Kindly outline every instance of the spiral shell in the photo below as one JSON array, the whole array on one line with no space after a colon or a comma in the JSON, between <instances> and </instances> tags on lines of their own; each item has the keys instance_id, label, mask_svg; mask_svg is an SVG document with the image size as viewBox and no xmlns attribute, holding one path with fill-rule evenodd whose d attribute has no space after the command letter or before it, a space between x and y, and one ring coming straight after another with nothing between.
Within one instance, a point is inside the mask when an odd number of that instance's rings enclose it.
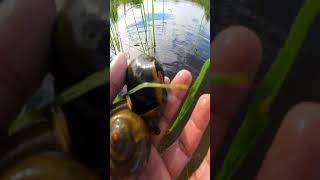
<instances>
[{"instance_id":1,"label":"spiral shell","mask_svg":"<svg viewBox=\"0 0 320 180\"><path fill-rule=\"evenodd\" d=\"M144 168L150 154L150 150L149 135L148 130L142 118L137 115L136 113L132 112L126 102L120 102L120 104L116 105L116 110L111 111L110 126L110 168L112 176L129 176L137 174Z\"/></svg>"},{"instance_id":2,"label":"spiral shell","mask_svg":"<svg viewBox=\"0 0 320 180\"><path fill-rule=\"evenodd\" d=\"M65 180L87 180L85 179L97 180L101 179L96 172L73 160L72 157L71 145L67 121L62 110L58 107L49 107L45 114L47 114L47 121L44 121L25 128L17 132L11 136L6 137L4 142L2 140L2 148L0 148L0 154L2 155L0 158L0 180L22 180L29 179L54 180L58 179Z\"/></svg>"},{"instance_id":3,"label":"spiral shell","mask_svg":"<svg viewBox=\"0 0 320 180\"><path fill-rule=\"evenodd\" d=\"M6 169L0 173L0 180L20 180L30 179L53 180L99 180L101 179L97 174L85 167L80 164L57 153L51 152L46 153L38 154L31 156L25 158L10 166Z\"/></svg>"}]
</instances>

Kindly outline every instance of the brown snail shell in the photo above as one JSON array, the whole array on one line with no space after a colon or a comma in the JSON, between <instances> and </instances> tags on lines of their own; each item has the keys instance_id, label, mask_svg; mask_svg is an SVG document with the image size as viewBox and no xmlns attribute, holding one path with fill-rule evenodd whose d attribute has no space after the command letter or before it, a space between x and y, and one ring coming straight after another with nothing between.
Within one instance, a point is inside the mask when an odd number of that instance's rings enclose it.
<instances>
[{"instance_id":1,"label":"brown snail shell","mask_svg":"<svg viewBox=\"0 0 320 180\"><path fill-rule=\"evenodd\" d=\"M46 112L44 113L47 119L46 121L40 122L29 127L27 127L17 132L10 136L6 136L1 140L2 144L2 148L0 150L0 154L3 154L0 158L0 169L10 163L18 159L23 158L31 154L44 151L55 151L64 153L69 155L71 147L70 136L66 119L62 110L58 107L53 107L51 108L47 108Z\"/></svg>"},{"instance_id":2,"label":"brown snail shell","mask_svg":"<svg viewBox=\"0 0 320 180\"><path fill-rule=\"evenodd\" d=\"M149 132L142 118L135 113L131 111L130 105L128 105L126 101L123 101L117 104L111 112L110 125L110 168L112 176L129 176L138 174L144 168L146 163L148 160L150 153Z\"/></svg>"},{"instance_id":3,"label":"brown snail shell","mask_svg":"<svg viewBox=\"0 0 320 180\"><path fill-rule=\"evenodd\" d=\"M162 115L165 105L167 101L167 94L166 89L160 88L145 88L138 91L130 96L132 101L132 105L133 111L140 115L146 122L149 128L151 133L156 134L160 134L160 130L158 126L160 118ZM127 70L126 81L127 89L129 90L144 82L164 83L164 72L161 64L153 57L143 54L131 60Z\"/></svg>"},{"instance_id":4,"label":"brown snail shell","mask_svg":"<svg viewBox=\"0 0 320 180\"><path fill-rule=\"evenodd\" d=\"M101 179L99 176L80 164L57 153L53 152L48 152L46 153L38 154L27 157L13 164L0 173L0 179L3 180L29 180L27 179L34 180L58 180L56 179L63 180L97 180Z\"/></svg>"},{"instance_id":5,"label":"brown snail shell","mask_svg":"<svg viewBox=\"0 0 320 180\"><path fill-rule=\"evenodd\" d=\"M2 157L0 157L0 180L7 180L12 179L16 180L37 179L45 180L58 179L67 180L90 179L95 180L100 178L96 173L76 162L71 159L71 146L68 127L66 119L61 109L57 107L52 108L48 108L48 120L34 125L17 132L11 136L5 138L6 142L1 143L5 146L1 150Z\"/></svg>"}]
</instances>

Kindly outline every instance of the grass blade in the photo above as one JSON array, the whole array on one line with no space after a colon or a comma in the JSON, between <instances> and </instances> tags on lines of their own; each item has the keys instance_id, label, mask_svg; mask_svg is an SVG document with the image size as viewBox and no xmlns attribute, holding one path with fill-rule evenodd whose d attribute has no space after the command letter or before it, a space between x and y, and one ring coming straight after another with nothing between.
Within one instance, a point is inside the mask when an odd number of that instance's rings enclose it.
<instances>
[{"instance_id":1,"label":"grass blade","mask_svg":"<svg viewBox=\"0 0 320 180\"><path fill-rule=\"evenodd\" d=\"M173 123L173 124L168 130L167 134L171 133L181 121L184 117L188 111L191 106L195 96L200 86L207 71L210 65L210 59L207 59L202 67L202 68L197 78L191 88L188 94L176 119Z\"/></svg>"},{"instance_id":2,"label":"grass blade","mask_svg":"<svg viewBox=\"0 0 320 180\"><path fill-rule=\"evenodd\" d=\"M155 32L154 17L154 0L152 0L152 26L153 38L153 42L154 54L155 52L156 43L155 36Z\"/></svg>"},{"instance_id":3,"label":"grass blade","mask_svg":"<svg viewBox=\"0 0 320 180\"><path fill-rule=\"evenodd\" d=\"M188 86L181 84L168 84L152 83L147 82L140 84L134 88L130 90L129 91L129 92L121 96L129 95L134 93L144 88L169 88L184 89L188 89ZM118 102L123 98L118 95L114 100L113 103L114 104Z\"/></svg>"},{"instance_id":4,"label":"grass blade","mask_svg":"<svg viewBox=\"0 0 320 180\"><path fill-rule=\"evenodd\" d=\"M34 124L37 123L47 120L46 118L47 108L45 107L38 110L33 111L25 113L18 115L17 119L14 120L9 129L8 132L10 136L21 130Z\"/></svg>"},{"instance_id":5,"label":"grass blade","mask_svg":"<svg viewBox=\"0 0 320 180\"><path fill-rule=\"evenodd\" d=\"M244 78L244 76L240 74L217 74L212 77L212 84L215 85L219 86L228 85L241 85L248 84L248 79Z\"/></svg>"},{"instance_id":6,"label":"grass blade","mask_svg":"<svg viewBox=\"0 0 320 180\"><path fill-rule=\"evenodd\" d=\"M306 0L295 20L293 24L287 39L283 47L280 51L275 61L261 83L258 87L256 93L253 98L250 105L244 121L230 147L230 149L226 157L221 170L217 177L217 180L230 180L237 170L238 170L250 151L251 151L262 132L268 124L268 115L270 106L277 95L286 76L297 55L309 28L320 9L320 0Z\"/></svg>"},{"instance_id":7,"label":"grass blade","mask_svg":"<svg viewBox=\"0 0 320 180\"><path fill-rule=\"evenodd\" d=\"M109 68L106 68L106 69L96 72L91 75L82 81L76 84L69 89L64 92L56 98L55 103L60 106L73 100L98 87L106 84L109 80ZM11 135L22 129L28 127L33 124L46 120L46 114L48 111L48 107L51 105L49 104L42 108L32 111L24 113L19 114L17 118L13 122L10 126L9 131L9 135Z\"/></svg>"},{"instance_id":8,"label":"grass blade","mask_svg":"<svg viewBox=\"0 0 320 180\"><path fill-rule=\"evenodd\" d=\"M135 24L135 25L137 32L140 42L142 48L144 52L145 55L146 53L146 51L144 47L140 36L139 29L138 29L136 20L135 15L133 9L132 10L133 16Z\"/></svg>"},{"instance_id":9,"label":"grass blade","mask_svg":"<svg viewBox=\"0 0 320 180\"><path fill-rule=\"evenodd\" d=\"M62 105L71 101L98 87L106 84L109 80L109 68L106 68L106 69L96 72L70 88L64 92L55 99L55 103L58 105ZM46 120L46 114L50 105L49 103L48 105L36 110L20 114L17 118L17 119L14 120L9 129L9 135L11 135L22 129L28 127L33 124Z\"/></svg>"},{"instance_id":10,"label":"grass blade","mask_svg":"<svg viewBox=\"0 0 320 180\"><path fill-rule=\"evenodd\" d=\"M128 94L132 94L144 88L172 88L183 89L187 89L189 88L185 85L179 84L167 84L153 83L145 82L147 83L143 83L137 86L129 91Z\"/></svg>"},{"instance_id":11,"label":"grass blade","mask_svg":"<svg viewBox=\"0 0 320 180\"><path fill-rule=\"evenodd\" d=\"M107 83L109 80L109 68L106 68L102 70L97 72L96 72L67 90L57 97L56 102L58 105L62 105L71 101L77 98L94 89L100 86L107 84Z\"/></svg>"}]
</instances>

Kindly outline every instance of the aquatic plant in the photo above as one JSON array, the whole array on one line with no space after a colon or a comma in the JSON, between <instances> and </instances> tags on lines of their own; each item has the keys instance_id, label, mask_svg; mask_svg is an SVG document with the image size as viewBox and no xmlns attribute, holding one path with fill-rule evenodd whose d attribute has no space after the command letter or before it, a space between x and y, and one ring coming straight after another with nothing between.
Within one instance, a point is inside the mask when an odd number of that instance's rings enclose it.
<instances>
[{"instance_id":1,"label":"aquatic plant","mask_svg":"<svg viewBox=\"0 0 320 180\"><path fill-rule=\"evenodd\" d=\"M196 52L197 50L198 49L200 45L201 35L201 31L203 27L203 20L205 15L204 13L201 19L201 21L199 25L199 29L197 35L196 34L196 39L195 43L193 47L193 48Z\"/></svg>"},{"instance_id":2,"label":"aquatic plant","mask_svg":"<svg viewBox=\"0 0 320 180\"><path fill-rule=\"evenodd\" d=\"M207 21L210 19L210 1L208 0L191 0L194 2L202 6L204 9L205 14L204 14Z\"/></svg>"},{"instance_id":3,"label":"aquatic plant","mask_svg":"<svg viewBox=\"0 0 320 180\"><path fill-rule=\"evenodd\" d=\"M138 50L144 53L145 54L151 55L149 50L152 49L153 51L153 56L155 52L155 46L156 42L154 24L154 3L152 0L152 13L151 15L152 19L151 29L149 29L149 26L148 22L150 21L149 16L148 0L147 3L147 15L146 13L145 6L143 0L133 0L129 1L125 0L112 0L114 1L110 1L110 6L112 9L110 7L111 22L111 30L110 34L111 36L110 43L110 47L115 50L114 51L116 55L121 49L123 52L123 47L122 49L123 44L121 41L120 36L118 36L118 32L116 24L117 24L117 10L120 5L123 4L124 8L124 13L125 15L131 9L131 11L135 24L134 24L139 41L139 48L135 45L128 44L124 44L128 47L133 47ZM137 16L132 7L135 7L139 8L140 10L141 20L143 25L144 31L145 32L141 34L138 27L137 20ZM126 9L125 6L126 4L132 6L131 8ZM149 34L149 30L152 32L151 36L147 35ZM126 15L124 19L124 20L126 24ZM143 40L142 35L144 35L144 39ZM151 41L151 43L148 42ZM139 49L140 46L141 49Z\"/></svg>"},{"instance_id":4,"label":"aquatic plant","mask_svg":"<svg viewBox=\"0 0 320 180\"><path fill-rule=\"evenodd\" d=\"M154 19L154 0L152 0L152 26L153 38L153 42L154 54L155 52L156 42L155 38L155 34Z\"/></svg>"},{"instance_id":5,"label":"aquatic plant","mask_svg":"<svg viewBox=\"0 0 320 180\"><path fill-rule=\"evenodd\" d=\"M278 93L300 49L304 39L315 17L319 14L320 8L320 0L306 0L295 19L283 48L280 51L276 59L262 81L260 83L249 105L248 111L243 122L236 135L230 147L221 169L217 176L217 180L229 180L239 169L244 161L255 145L261 135L270 122L269 115L270 108Z\"/></svg>"},{"instance_id":6,"label":"aquatic plant","mask_svg":"<svg viewBox=\"0 0 320 180\"><path fill-rule=\"evenodd\" d=\"M78 83L74 85L56 97L53 103L54 104L58 106L61 106L78 98L92 90L96 89L98 87L105 85L109 82L109 68L106 68L102 70L94 73ZM9 134L11 135L40 121L35 121L37 120L46 120L42 118L47 108L47 106L46 106L42 108L41 109L28 112L19 115L11 125L9 129Z\"/></svg>"},{"instance_id":7,"label":"aquatic plant","mask_svg":"<svg viewBox=\"0 0 320 180\"><path fill-rule=\"evenodd\" d=\"M182 120L185 116L187 112L190 108L193 102L195 96L200 86L201 85L205 75L210 65L210 59L207 59L204 64L197 78L191 88L187 95L187 96L177 117L175 121L173 123L168 130L168 133L172 132Z\"/></svg>"}]
</instances>

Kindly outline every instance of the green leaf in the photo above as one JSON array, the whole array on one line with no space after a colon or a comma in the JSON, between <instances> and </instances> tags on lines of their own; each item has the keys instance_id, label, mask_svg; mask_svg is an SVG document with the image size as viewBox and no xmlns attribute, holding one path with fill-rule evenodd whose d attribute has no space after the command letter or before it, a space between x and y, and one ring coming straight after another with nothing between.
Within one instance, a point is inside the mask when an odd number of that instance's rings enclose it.
<instances>
[{"instance_id":1,"label":"green leaf","mask_svg":"<svg viewBox=\"0 0 320 180\"><path fill-rule=\"evenodd\" d=\"M47 108L41 108L41 109L25 113L21 114L18 115L18 116L11 125L8 132L10 136L23 129L37 123L48 120L46 118L46 116Z\"/></svg>"},{"instance_id":2,"label":"green leaf","mask_svg":"<svg viewBox=\"0 0 320 180\"><path fill-rule=\"evenodd\" d=\"M268 115L270 107L278 93L300 49L310 26L314 20L315 16L319 13L320 7L320 0L306 0L295 20L293 24L287 39L283 47L280 51L275 61L259 86L249 106L249 108L244 121L237 133L229 149L230 149L224 161L222 168L217 177L217 180L229 180L239 169L241 165L255 145L259 137L262 133L269 123L269 119Z\"/></svg>"},{"instance_id":3,"label":"green leaf","mask_svg":"<svg viewBox=\"0 0 320 180\"><path fill-rule=\"evenodd\" d=\"M248 84L248 79L244 78L244 76L240 74L215 74L212 78L212 84L215 85L221 86L222 85L241 85Z\"/></svg>"},{"instance_id":4,"label":"green leaf","mask_svg":"<svg viewBox=\"0 0 320 180\"><path fill-rule=\"evenodd\" d=\"M71 101L98 87L106 84L109 80L109 68L107 68L100 71L94 73L80 82L76 84L69 89L64 92L55 99L55 103L58 105L62 105ZM23 129L41 121L46 120L46 115L47 109L50 105L50 104L46 106L37 110L32 111L20 114L14 121L11 125L9 129L9 135L11 135L22 129Z\"/></svg>"},{"instance_id":5,"label":"green leaf","mask_svg":"<svg viewBox=\"0 0 320 180\"><path fill-rule=\"evenodd\" d=\"M189 91L187 96L178 115L176 119L168 130L167 134L172 132L182 120L190 108L194 100L194 98L201 84L208 69L210 65L210 59L207 59L202 67L202 68L197 78Z\"/></svg>"},{"instance_id":6,"label":"green leaf","mask_svg":"<svg viewBox=\"0 0 320 180\"><path fill-rule=\"evenodd\" d=\"M106 68L102 70L94 73L82 81L73 86L72 87L61 94L56 98L56 102L58 105L62 105L71 101L77 98L94 89L100 86L107 84L107 83L109 80L109 68Z\"/></svg>"},{"instance_id":7,"label":"green leaf","mask_svg":"<svg viewBox=\"0 0 320 180\"><path fill-rule=\"evenodd\" d=\"M130 90L128 90L130 91L123 96L127 95L130 95L144 88L169 88L184 89L188 89L188 86L181 84L168 84L154 83L146 82L138 85L134 88ZM118 102L122 99L122 97L118 95L114 100L113 103L114 104Z\"/></svg>"}]
</instances>

